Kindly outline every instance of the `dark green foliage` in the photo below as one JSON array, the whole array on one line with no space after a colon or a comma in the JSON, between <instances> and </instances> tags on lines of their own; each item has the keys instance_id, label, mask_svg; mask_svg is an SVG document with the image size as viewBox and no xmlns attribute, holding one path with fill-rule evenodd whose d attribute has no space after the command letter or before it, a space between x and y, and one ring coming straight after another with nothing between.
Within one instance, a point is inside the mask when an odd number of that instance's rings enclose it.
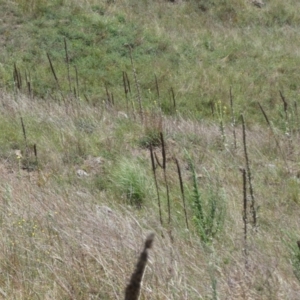
<instances>
[{"instance_id":1,"label":"dark green foliage","mask_svg":"<svg viewBox=\"0 0 300 300\"><path fill-rule=\"evenodd\" d=\"M161 145L160 134L160 132L154 128L148 128L145 133L145 135L138 140L138 145L141 147L145 148L149 148L150 146L155 147L157 147Z\"/></svg>"}]
</instances>

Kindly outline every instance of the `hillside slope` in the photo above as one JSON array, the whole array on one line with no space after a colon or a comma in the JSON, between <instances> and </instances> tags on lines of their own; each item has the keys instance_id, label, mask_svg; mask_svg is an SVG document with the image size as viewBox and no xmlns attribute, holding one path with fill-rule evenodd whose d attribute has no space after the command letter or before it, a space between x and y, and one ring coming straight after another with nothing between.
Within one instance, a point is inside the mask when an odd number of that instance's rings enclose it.
<instances>
[{"instance_id":1,"label":"hillside slope","mask_svg":"<svg viewBox=\"0 0 300 300\"><path fill-rule=\"evenodd\" d=\"M298 113L299 83L297 71L299 40L297 33L299 25L299 1L269 1L261 9L245 1L184 1L176 3L161 1L34 1L0 1L0 89L0 213L1 230L0 247L0 293L4 299L124 299L124 292L146 237L151 231L156 234L143 280L140 299L300 299L299 205L300 201L299 120Z\"/></svg>"}]
</instances>

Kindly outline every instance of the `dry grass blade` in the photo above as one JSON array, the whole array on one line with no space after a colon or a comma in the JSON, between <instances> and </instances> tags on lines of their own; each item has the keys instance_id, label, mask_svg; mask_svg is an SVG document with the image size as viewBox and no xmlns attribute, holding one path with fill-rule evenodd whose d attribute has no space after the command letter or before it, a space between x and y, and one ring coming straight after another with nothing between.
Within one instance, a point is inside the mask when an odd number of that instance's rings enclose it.
<instances>
[{"instance_id":1,"label":"dry grass blade","mask_svg":"<svg viewBox=\"0 0 300 300\"><path fill-rule=\"evenodd\" d=\"M147 238L145 242L143 251L141 253L135 270L131 277L130 282L127 286L125 293L125 300L135 300L139 299L141 284L145 269L148 259L148 251L152 246L154 238L154 233L151 233Z\"/></svg>"},{"instance_id":2,"label":"dry grass blade","mask_svg":"<svg viewBox=\"0 0 300 300\"><path fill-rule=\"evenodd\" d=\"M51 272L55 277L55 281L62 289L63 290L68 294L70 300L71 298L71 300L75 299L74 294L73 296L72 292L59 277L56 273L52 266L48 265L47 266Z\"/></svg>"}]
</instances>

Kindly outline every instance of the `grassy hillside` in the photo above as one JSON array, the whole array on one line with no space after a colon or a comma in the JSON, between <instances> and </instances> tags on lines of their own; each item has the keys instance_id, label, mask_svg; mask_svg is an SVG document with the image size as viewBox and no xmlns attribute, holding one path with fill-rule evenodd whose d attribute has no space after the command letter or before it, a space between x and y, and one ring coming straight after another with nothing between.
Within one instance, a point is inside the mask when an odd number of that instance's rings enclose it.
<instances>
[{"instance_id":1,"label":"grassy hillside","mask_svg":"<svg viewBox=\"0 0 300 300\"><path fill-rule=\"evenodd\" d=\"M121 299L147 234L154 231L155 238L143 281L141 299L300 299L299 206L300 202L299 119L298 113L299 93L299 5L298 1L267 1L260 9L250 1L138 1L133 0L117 1L6 1L0 1L0 183L0 222L1 226L0 251L0 295L6 299Z\"/></svg>"},{"instance_id":2,"label":"grassy hillside","mask_svg":"<svg viewBox=\"0 0 300 300\"><path fill-rule=\"evenodd\" d=\"M25 74L30 83L33 95L44 98L49 97L58 98L57 83L52 75L47 53L51 59L63 95L76 92L84 101L85 97L94 103L106 99L105 86L114 96L117 106L124 109L125 105L122 72L127 72L132 86L133 80L129 46L132 50L132 56L141 89L141 93L145 104L156 98L155 75L158 80L163 111L170 114L170 89L173 88L176 97L177 107L181 113L189 114L192 110L199 118L211 115L211 108L218 100L228 104L229 98L229 87L233 86L237 110L249 114L253 118L261 115L255 113L257 109L256 101L263 101L275 115L281 107L281 103L278 90L282 90L288 99L295 100L298 94L299 84L299 75L297 71L299 60L297 28L300 22L298 14L299 6L298 1L269 1L261 10L249 2L240 0L230 1L189 1L176 4L165 1L86 1L2 1L1 51L0 70L1 86L13 89L15 85L12 76L15 64L23 79L22 92L27 92ZM65 40L67 48L67 60L65 46Z\"/></svg>"}]
</instances>

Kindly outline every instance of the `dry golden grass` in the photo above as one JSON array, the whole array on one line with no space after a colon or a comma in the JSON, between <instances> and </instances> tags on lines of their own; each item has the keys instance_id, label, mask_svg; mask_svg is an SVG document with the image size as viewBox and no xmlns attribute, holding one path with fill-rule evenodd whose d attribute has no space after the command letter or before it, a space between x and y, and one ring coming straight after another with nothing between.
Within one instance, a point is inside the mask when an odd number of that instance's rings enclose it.
<instances>
[{"instance_id":1,"label":"dry golden grass","mask_svg":"<svg viewBox=\"0 0 300 300\"><path fill-rule=\"evenodd\" d=\"M133 155L145 165L151 182L150 159L144 149L139 147L132 135L142 124L133 122L130 133L124 130L122 139L115 140L119 122L124 125L116 112L108 112L101 108L96 109L88 106L74 107L67 112L64 106L19 95L14 97L1 91L1 118L11 122L11 127L5 127L11 135L20 130L21 137L13 147L23 147L21 126L12 126L20 123L19 115L24 117L29 143L37 142L40 168L30 173L19 167L14 149L5 148L1 154L0 175L1 206L0 273L0 293L7 299L124 299L124 291L142 247L146 235L150 232L156 232L155 244L149 255L149 262L146 268L140 299L228 299L299 299L299 283L294 276L288 247L284 240L288 240L288 236L296 236L299 224L298 212L300 191L298 185L298 134L291 141L294 151L286 142L286 138L278 132L281 148L288 161L288 170L278 152L277 146L268 129L253 126L247 133L249 157L253 175L254 190L259 211L259 231L255 233L249 229L247 267L245 267L242 214L242 179L238 168L244 165L242 145L241 128L237 127L238 149L234 151L231 127L225 126L226 146L222 145L219 125L182 119L178 117L164 117L163 121L167 147L167 158L174 156L181 161L184 184L189 185L190 176L185 156L185 148L194 158L201 188L219 183L225 195L227 210L224 228L219 237L210 245L202 245L194 229L186 232L180 198L176 192L179 188L175 164L169 159L167 169L171 193L172 227L161 228L155 198L147 198L141 209L134 209L121 199L116 199L112 188L95 189L91 182L96 175L104 176L103 181L109 180L107 170L102 172L102 168L110 168L116 159ZM114 156L104 159L102 164L87 168L88 160L96 162L93 134L80 133L81 145L86 149L81 162L71 159L65 160L64 148L72 147L73 139L77 138L80 131L74 124L78 115L84 116L95 125L94 130L103 147L115 152ZM85 164L89 176L80 179L76 174L76 169ZM40 131L33 131L31 124L40 124ZM192 224L192 210L189 206L188 213ZM48 125L51 124L51 131L45 131ZM2 131L1 140L8 134ZM56 145L51 144L61 135ZM166 207L163 215L166 221ZM294 239L286 243L296 243Z\"/></svg>"}]
</instances>

